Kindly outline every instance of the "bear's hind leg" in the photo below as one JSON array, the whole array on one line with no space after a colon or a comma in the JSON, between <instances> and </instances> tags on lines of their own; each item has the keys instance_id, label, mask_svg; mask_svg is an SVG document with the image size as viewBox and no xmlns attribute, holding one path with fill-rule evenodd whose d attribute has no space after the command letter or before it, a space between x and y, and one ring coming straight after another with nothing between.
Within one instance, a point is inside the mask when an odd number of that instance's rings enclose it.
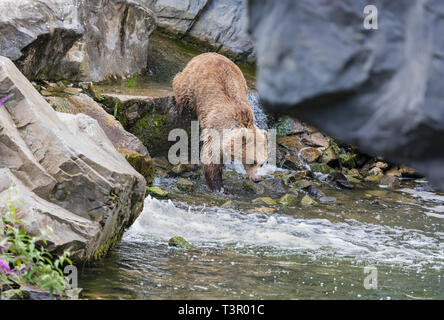
<instances>
[{"instance_id":1,"label":"bear's hind leg","mask_svg":"<svg viewBox=\"0 0 444 320\"><path fill-rule=\"evenodd\" d=\"M220 164L212 164L208 165L203 165L204 172L207 185L211 191L220 191L223 189L222 172L222 165Z\"/></svg>"}]
</instances>

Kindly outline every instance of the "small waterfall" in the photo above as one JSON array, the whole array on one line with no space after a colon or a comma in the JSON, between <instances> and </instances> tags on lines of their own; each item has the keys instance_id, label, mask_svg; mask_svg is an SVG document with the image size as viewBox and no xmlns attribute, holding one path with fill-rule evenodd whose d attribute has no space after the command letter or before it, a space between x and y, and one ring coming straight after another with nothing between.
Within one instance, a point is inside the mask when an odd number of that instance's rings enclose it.
<instances>
[{"instance_id":1,"label":"small waterfall","mask_svg":"<svg viewBox=\"0 0 444 320\"><path fill-rule=\"evenodd\" d=\"M297 155L298 159L302 165L307 169L305 170L312 171L310 165L307 163L305 161L302 157L302 155L301 157L303 151L310 148L311 147L307 147L300 149Z\"/></svg>"},{"instance_id":2,"label":"small waterfall","mask_svg":"<svg viewBox=\"0 0 444 320\"><path fill-rule=\"evenodd\" d=\"M263 109L260 102L258 93L256 92L250 92L248 95L248 100L250 104L252 107L255 119L255 125L261 129L268 130L268 118Z\"/></svg>"}]
</instances>

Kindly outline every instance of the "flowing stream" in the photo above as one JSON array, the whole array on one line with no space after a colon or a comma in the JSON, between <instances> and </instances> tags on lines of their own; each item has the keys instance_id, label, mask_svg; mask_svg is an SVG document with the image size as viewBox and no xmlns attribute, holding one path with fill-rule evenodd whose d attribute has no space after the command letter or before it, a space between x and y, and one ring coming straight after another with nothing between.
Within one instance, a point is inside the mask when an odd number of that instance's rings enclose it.
<instances>
[{"instance_id":1,"label":"flowing stream","mask_svg":"<svg viewBox=\"0 0 444 320\"><path fill-rule=\"evenodd\" d=\"M196 191L186 194L177 190L175 178L156 178L155 183L170 193L170 200L160 200L147 196L141 216L125 234L121 242L101 264L81 270L79 284L86 298L101 299L444 299L444 194L430 191L425 187L426 181L403 181L403 189L394 191L375 186L362 186L353 190L341 190L325 183L322 187L325 193L337 199L336 204L305 207L298 205L291 207L276 206L274 213L262 214L251 200L259 196L242 191L240 177L235 170L243 174L243 169L233 165L225 169L235 177L225 184L228 194L210 194L204 185L204 180L198 180ZM168 240L174 236L182 236L195 247L186 252L168 246ZM267 128L265 115L257 104L257 96L249 95L258 125ZM226 200L232 200L235 208L221 208ZM276 169L266 165L264 173ZM369 276L373 286L369 286Z\"/></svg>"}]
</instances>

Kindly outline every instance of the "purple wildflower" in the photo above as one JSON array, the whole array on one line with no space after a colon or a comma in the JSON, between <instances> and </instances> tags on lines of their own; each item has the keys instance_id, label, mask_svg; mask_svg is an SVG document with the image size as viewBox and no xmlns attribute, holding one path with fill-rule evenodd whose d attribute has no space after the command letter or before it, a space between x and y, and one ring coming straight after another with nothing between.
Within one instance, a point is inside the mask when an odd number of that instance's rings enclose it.
<instances>
[{"instance_id":1,"label":"purple wildflower","mask_svg":"<svg viewBox=\"0 0 444 320\"><path fill-rule=\"evenodd\" d=\"M8 263L4 262L1 258L0 260L0 273L5 273L7 275L12 272L12 271L9 266Z\"/></svg>"},{"instance_id":2,"label":"purple wildflower","mask_svg":"<svg viewBox=\"0 0 444 320\"><path fill-rule=\"evenodd\" d=\"M0 98L0 107L5 103L14 95L12 94L10 94L4 97Z\"/></svg>"}]
</instances>

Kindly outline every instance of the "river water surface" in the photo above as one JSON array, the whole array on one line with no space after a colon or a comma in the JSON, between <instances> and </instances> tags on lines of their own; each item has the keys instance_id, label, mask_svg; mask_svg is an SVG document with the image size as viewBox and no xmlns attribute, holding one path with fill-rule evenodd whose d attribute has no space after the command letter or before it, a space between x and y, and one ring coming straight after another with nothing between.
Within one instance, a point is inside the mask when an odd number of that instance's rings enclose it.
<instances>
[{"instance_id":1,"label":"river water surface","mask_svg":"<svg viewBox=\"0 0 444 320\"><path fill-rule=\"evenodd\" d=\"M81 271L80 286L84 288L84 297L110 299L433 299L444 298L443 268L444 264L444 195L422 190L423 181L403 183L408 186L398 191L390 191L382 189L330 190L328 194L337 197L339 203L308 208L299 207L279 209L272 214L261 214L252 212L251 196L240 193L229 195L218 195L211 201L203 185L192 195L176 195L174 200L158 200L148 196L145 201L145 208L137 221L126 233L122 241L100 265ZM181 235L196 247L186 252L167 246L170 237ZM174 179L169 178L155 181L169 191L174 192ZM237 209L223 209L216 204L232 198L237 205ZM377 278L370 284L377 284L377 288L365 284L365 278L376 274ZM366 267L375 271L367 273Z\"/></svg>"}]
</instances>

